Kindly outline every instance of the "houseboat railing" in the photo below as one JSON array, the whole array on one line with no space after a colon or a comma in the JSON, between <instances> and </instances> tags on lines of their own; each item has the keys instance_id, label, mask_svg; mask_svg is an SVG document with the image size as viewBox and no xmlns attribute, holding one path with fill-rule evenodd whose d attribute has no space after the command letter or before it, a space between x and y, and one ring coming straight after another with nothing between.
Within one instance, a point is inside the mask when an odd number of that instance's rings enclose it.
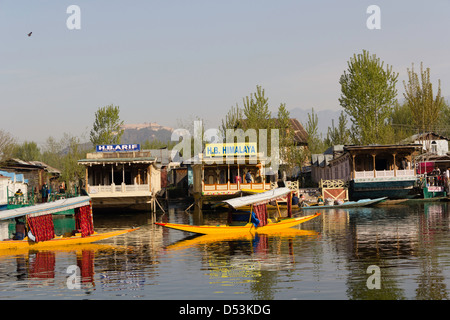
<instances>
[{"instance_id":1,"label":"houseboat railing","mask_svg":"<svg viewBox=\"0 0 450 320\"><path fill-rule=\"evenodd\" d=\"M97 193L129 193L134 192L149 191L151 187L147 184L134 184L130 185L124 184L113 184L111 185L89 185L88 188L88 193L94 194Z\"/></svg>"},{"instance_id":2,"label":"houseboat railing","mask_svg":"<svg viewBox=\"0 0 450 320\"><path fill-rule=\"evenodd\" d=\"M271 188L271 184L269 183L238 183L240 184L234 183L228 183L224 184L203 184L203 191L206 192L236 192L243 189L256 190L270 190Z\"/></svg>"},{"instance_id":3,"label":"houseboat railing","mask_svg":"<svg viewBox=\"0 0 450 320\"><path fill-rule=\"evenodd\" d=\"M355 171L355 178L364 178L385 177L400 177L415 176L414 170L412 169L402 169L400 170L377 170L375 171L371 170L367 171Z\"/></svg>"},{"instance_id":4,"label":"houseboat railing","mask_svg":"<svg viewBox=\"0 0 450 320\"><path fill-rule=\"evenodd\" d=\"M16 194L8 196L8 202L7 204L9 209L15 208L17 207L28 206L36 204L42 202L42 200L40 197L40 193L35 193L32 191L21 195ZM52 192L48 194L47 202L50 202L62 199L77 197L81 195L76 189L75 192L66 192L62 193L58 192Z\"/></svg>"}]
</instances>

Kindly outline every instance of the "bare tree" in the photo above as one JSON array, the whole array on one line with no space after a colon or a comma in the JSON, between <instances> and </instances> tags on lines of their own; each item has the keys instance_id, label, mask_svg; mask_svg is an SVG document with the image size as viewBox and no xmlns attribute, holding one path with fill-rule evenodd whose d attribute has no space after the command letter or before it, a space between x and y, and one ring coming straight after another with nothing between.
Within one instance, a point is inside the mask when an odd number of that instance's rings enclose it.
<instances>
[{"instance_id":1,"label":"bare tree","mask_svg":"<svg viewBox=\"0 0 450 320\"><path fill-rule=\"evenodd\" d=\"M16 143L16 139L9 133L0 129L0 160L3 160L7 158L11 157L14 147Z\"/></svg>"}]
</instances>

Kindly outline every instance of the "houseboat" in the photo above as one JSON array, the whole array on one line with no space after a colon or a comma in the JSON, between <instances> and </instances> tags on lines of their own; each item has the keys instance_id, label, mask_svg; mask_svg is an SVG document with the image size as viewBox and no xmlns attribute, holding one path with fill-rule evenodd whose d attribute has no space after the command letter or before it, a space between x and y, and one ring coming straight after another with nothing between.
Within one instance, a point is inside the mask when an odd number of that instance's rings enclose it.
<instances>
[{"instance_id":1,"label":"houseboat","mask_svg":"<svg viewBox=\"0 0 450 320\"><path fill-rule=\"evenodd\" d=\"M349 183L349 199L355 200L386 197L390 199L400 199L418 197L417 180L416 164L415 157L421 152L422 144L408 144L394 145L340 146L336 148L340 152L333 152L327 151L322 155L317 155L312 158L312 172L313 180L321 181L320 180L340 179Z\"/></svg>"},{"instance_id":2,"label":"houseboat","mask_svg":"<svg viewBox=\"0 0 450 320\"><path fill-rule=\"evenodd\" d=\"M140 150L140 145L136 144L129 145L111 145L97 146L97 152L89 153L86 155L86 159L79 160L77 164L85 166L86 174L86 190L91 198L93 209L119 209L152 210L154 205L154 198L156 194L161 188L161 182L160 171L156 168L157 158L151 156L150 151Z\"/></svg>"},{"instance_id":3,"label":"houseboat","mask_svg":"<svg viewBox=\"0 0 450 320\"><path fill-rule=\"evenodd\" d=\"M266 175L266 168L267 158L256 150L256 143L235 143L229 144L225 143L221 144L206 144L205 151L189 161L193 174L193 194L196 205L202 208L203 205L211 205L224 200L239 196L243 190L254 190L263 191L273 189L270 179L270 175Z\"/></svg>"}]
</instances>

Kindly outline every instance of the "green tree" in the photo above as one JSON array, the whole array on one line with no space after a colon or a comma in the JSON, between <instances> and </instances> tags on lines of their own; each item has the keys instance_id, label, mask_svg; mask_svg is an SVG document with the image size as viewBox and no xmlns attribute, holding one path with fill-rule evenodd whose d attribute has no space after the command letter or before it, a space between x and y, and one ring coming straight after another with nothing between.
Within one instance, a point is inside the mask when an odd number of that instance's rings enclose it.
<instances>
[{"instance_id":1,"label":"green tree","mask_svg":"<svg viewBox=\"0 0 450 320\"><path fill-rule=\"evenodd\" d=\"M406 103L400 104L401 103L396 103L393 108L390 116L389 123L392 128L393 132L392 143L398 143L403 140L406 139L416 133L413 123L412 118L411 111L409 107Z\"/></svg>"},{"instance_id":2,"label":"green tree","mask_svg":"<svg viewBox=\"0 0 450 320\"><path fill-rule=\"evenodd\" d=\"M449 137L450 137L450 105L448 101L445 101L439 116L437 132L438 133L444 136Z\"/></svg>"},{"instance_id":3,"label":"green tree","mask_svg":"<svg viewBox=\"0 0 450 320\"><path fill-rule=\"evenodd\" d=\"M46 143L43 147L41 158L43 162L55 168L61 169L62 167L63 151L62 141L58 141L54 138L52 137L48 137L46 141Z\"/></svg>"},{"instance_id":4,"label":"green tree","mask_svg":"<svg viewBox=\"0 0 450 320\"><path fill-rule=\"evenodd\" d=\"M350 131L347 127L347 122L348 122L346 114L342 110L338 120L337 128L334 124L334 119L332 119L332 126L328 128L327 136L325 144L329 146L338 145L345 145L350 143L351 139L350 135Z\"/></svg>"},{"instance_id":5,"label":"green tree","mask_svg":"<svg viewBox=\"0 0 450 320\"><path fill-rule=\"evenodd\" d=\"M341 93L339 101L352 122L352 130L357 143L363 144L384 143L385 133L388 125L387 121L396 100L397 91L395 87L397 82L398 74L392 71L392 67L388 65L384 69L384 63L374 55L369 55L368 51L363 50L362 54L354 55L348 63L348 70L340 77Z\"/></svg>"},{"instance_id":6,"label":"green tree","mask_svg":"<svg viewBox=\"0 0 450 320\"><path fill-rule=\"evenodd\" d=\"M230 129L234 130L241 129L245 132L249 132L254 129L254 136L249 135L247 139L258 143L258 150L267 152L266 155L272 150L271 141L271 129L275 129L275 120L272 116L269 106L268 99L265 95L265 91L261 86L257 86L255 92L243 98L243 104L242 108L236 105L236 107L232 107L222 122L221 133L225 142L226 138L226 130ZM264 141L266 144L263 148L260 144L260 129L265 129L267 134ZM252 140L256 138L256 142Z\"/></svg>"},{"instance_id":7,"label":"green tree","mask_svg":"<svg viewBox=\"0 0 450 320\"><path fill-rule=\"evenodd\" d=\"M40 150L36 143L37 142L30 141L32 142L25 141L24 143L20 145L16 145L13 150L12 155L15 159L16 158L26 161L37 161L41 159L41 155Z\"/></svg>"},{"instance_id":8,"label":"green tree","mask_svg":"<svg viewBox=\"0 0 450 320\"><path fill-rule=\"evenodd\" d=\"M80 138L67 133L64 133L62 138L59 141L52 137L49 137L44 145L41 157L43 162L61 171L60 179L66 182L66 186L79 185L80 179L84 179L85 171L83 166L78 165L78 160L84 158L85 158L87 150L80 142Z\"/></svg>"},{"instance_id":9,"label":"green tree","mask_svg":"<svg viewBox=\"0 0 450 320\"><path fill-rule=\"evenodd\" d=\"M420 75L414 71L414 63L411 69L408 69L408 82L404 81L405 93L404 92L405 101L411 112L412 121L418 131L422 133L432 131L434 130L439 121L439 117L445 105L444 99L441 95L440 79L438 82L438 89L435 97L433 94L433 88L430 79L430 69L423 70L423 63L421 63L420 70Z\"/></svg>"},{"instance_id":10,"label":"green tree","mask_svg":"<svg viewBox=\"0 0 450 320\"><path fill-rule=\"evenodd\" d=\"M303 150L295 145L294 136L295 133L290 120L290 114L284 103L280 104L275 118L270 111L269 99L265 94L265 90L260 86L256 86L256 91L243 98L243 106L236 105L230 109L225 117L222 121L221 132L223 140L226 143L226 133L227 129L235 130L240 128L247 135L246 139L258 143L258 151L263 153L274 161L279 158L284 167L289 170L301 165L306 156ZM274 129L278 130L278 138L275 131L271 132ZM266 130L264 134L262 130Z\"/></svg>"},{"instance_id":11,"label":"green tree","mask_svg":"<svg viewBox=\"0 0 450 320\"><path fill-rule=\"evenodd\" d=\"M311 113L308 113L308 120L304 128L308 135L308 146L309 154L315 154L322 153L326 150L327 146L322 138L322 136L318 130L318 116L314 111L313 107Z\"/></svg>"},{"instance_id":12,"label":"green tree","mask_svg":"<svg viewBox=\"0 0 450 320\"><path fill-rule=\"evenodd\" d=\"M265 95L265 90L261 86L257 86L257 90L255 93L251 93L250 96L246 96L243 100L243 114L246 119L245 124L245 129L251 128L252 129L269 129L273 128L273 121L271 113L269 109L268 99Z\"/></svg>"},{"instance_id":13,"label":"green tree","mask_svg":"<svg viewBox=\"0 0 450 320\"><path fill-rule=\"evenodd\" d=\"M296 146L294 138L295 132L291 121L290 112L286 108L286 106L283 102L279 107L275 126L279 129L280 158L285 167L289 171L287 175L292 175L294 167L301 167L306 157L303 147Z\"/></svg>"},{"instance_id":14,"label":"green tree","mask_svg":"<svg viewBox=\"0 0 450 320\"><path fill-rule=\"evenodd\" d=\"M90 140L94 146L104 144L116 144L120 143L121 137L124 131L121 127L123 125L123 121L121 121L119 116L120 110L119 106L113 106L112 104L107 106L99 108L95 114L95 120L93 124L93 127L90 133Z\"/></svg>"},{"instance_id":15,"label":"green tree","mask_svg":"<svg viewBox=\"0 0 450 320\"><path fill-rule=\"evenodd\" d=\"M83 166L78 165L78 160L84 158L85 158L86 152L81 146L79 138L75 136L69 134L65 134L62 140L62 145L65 146L64 150L66 153L62 160L62 171L61 178L69 185L72 183L78 185L81 179L85 178L85 170Z\"/></svg>"},{"instance_id":16,"label":"green tree","mask_svg":"<svg viewBox=\"0 0 450 320\"><path fill-rule=\"evenodd\" d=\"M236 104L236 106L231 108L228 112L223 120L222 119L221 132L222 136L225 137L226 131L228 129L242 128L243 124L244 126L243 119L244 117L242 109Z\"/></svg>"}]
</instances>

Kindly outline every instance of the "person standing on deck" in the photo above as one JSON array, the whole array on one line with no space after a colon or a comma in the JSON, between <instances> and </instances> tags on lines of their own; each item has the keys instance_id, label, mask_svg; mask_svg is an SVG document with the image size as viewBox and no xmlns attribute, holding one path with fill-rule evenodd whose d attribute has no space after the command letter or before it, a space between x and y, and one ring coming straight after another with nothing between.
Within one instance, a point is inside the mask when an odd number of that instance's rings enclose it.
<instances>
[{"instance_id":1,"label":"person standing on deck","mask_svg":"<svg viewBox=\"0 0 450 320\"><path fill-rule=\"evenodd\" d=\"M246 181L247 183L251 183L252 181L252 177L250 171L251 170L248 170L245 176Z\"/></svg>"},{"instance_id":2,"label":"person standing on deck","mask_svg":"<svg viewBox=\"0 0 450 320\"><path fill-rule=\"evenodd\" d=\"M43 203L48 201L48 186L45 182L44 185L42 187L41 191L42 197L42 201Z\"/></svg>"}]
</instances>

